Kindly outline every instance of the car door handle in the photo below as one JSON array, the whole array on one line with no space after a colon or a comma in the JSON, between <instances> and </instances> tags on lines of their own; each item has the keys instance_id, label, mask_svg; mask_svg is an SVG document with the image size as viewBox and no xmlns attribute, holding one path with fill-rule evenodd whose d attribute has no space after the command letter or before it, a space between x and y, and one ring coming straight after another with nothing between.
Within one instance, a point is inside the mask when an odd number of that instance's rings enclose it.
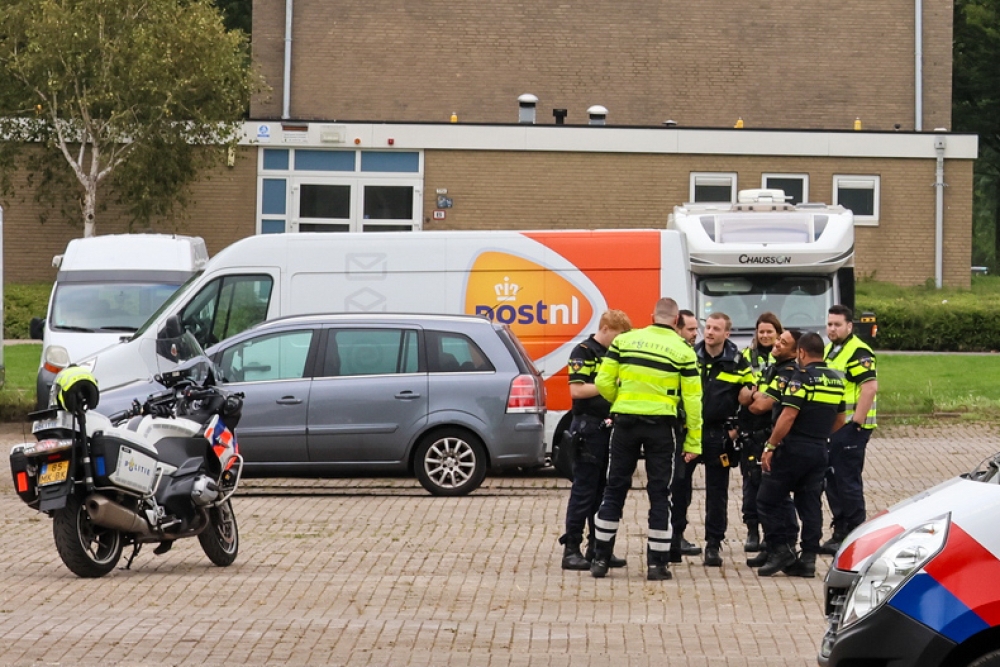
<instances>
[{"instance_id":1,"label":"car door handle","mask_svg":"<svg viewBox=\"0 0 1000 667\"><path fill-rule=\"evenodd\" d=\"M395 398L402 400L412 400L420 398L420 394L407 390L395 394Z\"/></svg>"},{"instance_id":2,"label":"car door handle","mask_svg":"<svg viewBox=\"0 0 1000 667\"><path fill-rule=\"evenodd\" d=\"M302 399L292 396L286 396L276 400L276 403L280 405L297 405L302 403Z\"/></svg>"}]
</instances>

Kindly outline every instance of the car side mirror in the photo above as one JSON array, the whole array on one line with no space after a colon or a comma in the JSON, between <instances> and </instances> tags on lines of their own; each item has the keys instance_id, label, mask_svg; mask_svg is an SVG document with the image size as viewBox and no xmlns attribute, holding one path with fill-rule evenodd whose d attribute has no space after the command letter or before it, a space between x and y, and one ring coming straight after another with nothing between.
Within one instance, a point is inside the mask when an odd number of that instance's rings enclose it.
<instances>
[{"instance_id":1,"label":"car side mirror","mask_svg":"<svg viewBox=\"0 0 1000 667\"><path fill-rule=\"evenodd\" d=\"M44 331L46 318L35 317L30 320L29 327L29 334L32 339L37 340L42 340L44 337Z\"/></svg>"}]
</instances>

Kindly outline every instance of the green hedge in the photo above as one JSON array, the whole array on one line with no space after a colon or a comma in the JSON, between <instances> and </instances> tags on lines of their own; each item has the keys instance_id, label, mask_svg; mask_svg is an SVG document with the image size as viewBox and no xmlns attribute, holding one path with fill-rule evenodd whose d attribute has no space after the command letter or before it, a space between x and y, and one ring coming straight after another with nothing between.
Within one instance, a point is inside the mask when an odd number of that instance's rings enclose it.
<instances>
[{"instance_id":1,"label":"green hedge","mask_svg":"<svg viewBox=\"0 0 1000 667\"><path fill-rule=\"evenodd\" d=\"M974 278L971 290L944 289L939 291L931 287L904 287L865 281L859 282L857 288L857 311L874 311L879 325L875 349L926 351L1000 351L1000 279L991 276Z\"/></svg>"},{"instance_id":2,"label":"green hedge","mask_svg":"<svg viewBox=\"0 0 1000 667\"><path fill-rule=\"evenodd\" d=\"M45 317L49 298L52 288L52 283L33 283L31 284L9 284L4 286L4 327L3 338L12 339L30 339L29 326L32 317Z\"/></svg>"}]
</instances>

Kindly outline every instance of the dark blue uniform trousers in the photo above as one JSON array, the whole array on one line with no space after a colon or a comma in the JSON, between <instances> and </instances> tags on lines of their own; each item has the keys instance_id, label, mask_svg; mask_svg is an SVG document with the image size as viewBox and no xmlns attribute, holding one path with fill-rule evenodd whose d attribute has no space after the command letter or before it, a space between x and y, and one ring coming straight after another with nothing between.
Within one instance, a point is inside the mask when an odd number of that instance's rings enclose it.
<instances>
[{"instance_id":1,"label":"dark blue uniform trousers","mask_svg":"<svg viewBox=\"0 0 1000 667\"><path fill-rule=\"evenodd\" d=\"M671 533L670 526L670 485L675 445L676 418L617 415L611 439L608 478L603 500L596 518L596 558L606 558L611 556L624 504L639 457L640 450L644 451L647 476L647 493L650 501L647 559L650 565L667 564Z\"/></svg>"},{"instance_id":2,"label":"dark blue uniform trousers","mask_svg":"<svg viewBox=\"0 0 1000 667\"><path fill-rule=\"evenodd\" d=\"M609 458L610 429L600 428L603 420L597 417L586 415L574 415L569 431L581 438L582 442L575 459L574 476L566 514L566 535L572 539L582 537L584 528L588 522L592 524L603 498Z\"/></svg>"},{"instance_id":3,"label":"dark blue uniform trousers","mask_svg":"<svg viewBox=\"0 0 1000 667\"><path fill-rule=\"evenodd\" d=\"M795 510L802 521L801 548L803 552L819 553L820 541L822 534L822 484L827 465L827 454L825 445L821 443L790 442L786 440L774 453L771 462L771 471L763 473L757 499L757 509L765 530L765 538L770 545L785 545L794 546L798 532ZM794 512L787 502L790 493L794 495Z\"/></svg>"},{"instance_id":4,"label":"dark blue uniform trousers","mask_svg":"<svg viewBox=\"0 0 1000 667\"><path fill-rule=\"evenodd\" d=\"M834 532L844 536L866 520L866 511L862 478L867 444L871 435L871 430L857 428L851 421L834 433L829 442L829 468L826 475L826 496L831 510Z\"/></svg>"}]
</instances>

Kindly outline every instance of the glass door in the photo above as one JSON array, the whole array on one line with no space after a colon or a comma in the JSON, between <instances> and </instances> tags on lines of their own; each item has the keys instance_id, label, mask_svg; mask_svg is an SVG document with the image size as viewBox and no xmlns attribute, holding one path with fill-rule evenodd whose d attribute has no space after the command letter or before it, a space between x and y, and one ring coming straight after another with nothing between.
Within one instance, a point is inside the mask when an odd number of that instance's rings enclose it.
<instances>
[{"instance_id":1,"label":"glass door","mask_svg":"<svg viewBox=\"0 0 1000 667\"><path fill-rule=\"evenodd\" d=\"M422 208L421 185L419 179L393 179L387 183L385 178L372 182L363 179L359 184L358 193L361 199L359 205L362 215L359 231L371 232L388 231L411 231L420 229Z\"/></svg>"},{"instance_id":2,"label":"glass door","mask_svg":"<svg viewBox=\"0 0 1000 667\"><path fill-rule=\"evenodd\" d=\"M292 193L293 211L290 232L345 232L352 231L352 222L356 216L354 179L322 179L312 178L308 180L302 179L295 179L292 184Z\"/></svg>"}]
</instances>

